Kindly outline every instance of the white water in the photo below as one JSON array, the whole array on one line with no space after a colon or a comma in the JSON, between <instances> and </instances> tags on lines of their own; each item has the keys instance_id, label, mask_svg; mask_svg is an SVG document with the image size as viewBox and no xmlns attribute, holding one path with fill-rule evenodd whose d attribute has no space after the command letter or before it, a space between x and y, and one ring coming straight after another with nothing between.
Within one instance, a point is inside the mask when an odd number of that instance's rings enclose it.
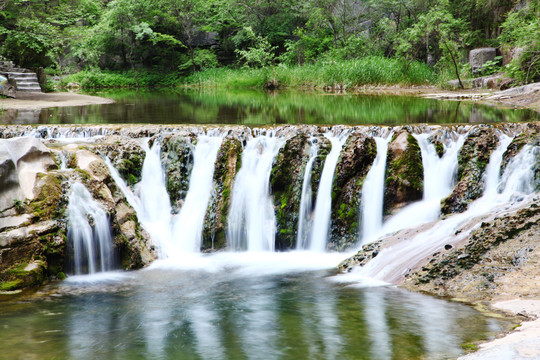
<instances>
[{"instance_id":1,"label":"white water","mask_svg":"<svg viewBox=\"0 0 540 360\"><path fill-rule=\"evenodd\" d=\"M314 162L318 153L318 147L312 140L309 157L304 173L299 212L299 216L296 249L303 250L308 248L308 242L311 234L312 222L312 194L311 175Z\"/></svg>"},{"instance_id":2,"label":"white water","mask_svg":"<svg viewBox=\"0 0 540 360\"><path fill-rule=\"evenodd\" d=\"M534 165L538 158L539 148L527 145L509 162L499 182L495 181L499 176L499 168L495 164L501 164L502 156L510 141L503 135L497 150L493 152L490 158L490 165L487 169L486 179L493 179L486 183L486 188L483 196L471 204L465 212L431 224L419 232L415 230L413 234L405 232L401 236L402 240L390 247L383 249L376 258L369 262L366 266L341 277L340 281L363 281L368 278L391 282L396 282L402 279L407 270L432 254L440 250L447 244L454 244L466 238L484 221L509 212L518 207L527 200L527 196L534 191Z\"/></svg>"},{"instance_id":3,"label":"white water","mask_svg":"<svg viewBox=\"0 0 540 360\"><path fill-rule=\"evenodd\" d=\"M388 145L392 137L392 133L384 137L374 137L377 149L377 155L364 181L362 188L361 213L361 221L362 227L360 243L366 243L375 240L382 227L385 183L386 164L387 158Z\"/></svg>"},{"instance_id":4,"label":"white water","mask_svg":"<svg viewBox=\"0 0 540 360\"><path fill-rule=\"evenodd\" d=\"M166 189L166 183L165 174L161 164L161 145L156 141L150 149L147 143L142 144L146 154L143 164L141 181L134 188L134 192L138 199L139 206L132 205L136 211L140 221L151 236L152 240L157 246L160 257L167 257L171 247L172 234L171 231L171 206L169 196Z\"/></svg>"},{"instance_id":5,"label":"white water","mask_svg":"<svg viewBox=\"0 0 540 360\"><path fill-rule=\"evenodd\" d=\"M331 133L324 134L330 140L332 145L330 153L327 155L321 176L317 196L314 213L314 217L309 249L312 251L317 251L321 252L326 250L330 223L331 209L331 196L335 169L343 146L348 136L347 132L342 132L341 134L335 135Z\"/></svg>"},{"instance_id":6,"label":"white water","mask_svg":"<svg viewBox=\"0 0 540 360\"><path fill-rule=\"evenodd\" d=\"M242 154L242 164L233 184L230 212L229 212L227 236L228 246L231 250L266 251L273 251L275 247L275 217L272 199L270 195L270 186L269 181L273 162L284 141L271 135L260 135L248 141Z\"/></svg>"},{"instance_id":7,"label":"white water","mask_svg":"<svg viewBox=\"0 0 540 360\"><path fill-rule=\"evenodd\" d=\"M91 274L108 271L114 269L114 263L112 239L108 217L105 212L93 198L87 189L81 183L73 183L67 209L68 213L68 224L69 228L68 235L73 245L74 269L75 275L79 275L87 273ZM93 227L89 221L90 217L93 221Z\"/></svg>"},{"instance_id":8,"label":"white water","mask_svg":"<svg viewBox=\"0 0 540 360\"><path fill-rule=\"evenodd\" d=\"M429 140L430 134L420 134L418 135L413 135L417 140L421 151L423 170L423 197L421 201L406 206L389 219L386 222L377 234L370 240L374 240L382 235L387 234L407 228L411 228L438 219L440 215L440 201L451 193L456 182L457 171L458 167L458 155L465 141L465 136L457 134L455 139L444 145L444 152L442 157L439 157L434 146Z\"/></svg>"},{"instance_id":9,"label":"white water","mask_svg":"<svg viewBox=\"0 0 540 360\"><path fill-rule=\"evenodd\" d=\"M141 182L135 186L135 193L130 190L111 163L109 159L105 159L114 180L136 212L142 225L149 233L154 243L158 246L160 258L177 258L183 253L198 253L201 247L204 219L213 188L213 178L215 161L222 142L222 136L214 136L200 135L193 152L194 162L190 177L188 193L180 212L177 216L172 216L169 196L166 189L165 174L161 164L160 145L156 142L151 149L144 142L143 147L147 151L143 166Z\"/></svg>"},{"instance_id":10,"label":"white water","mask_svg":"<svg viewBox=\"0 0 540 360\"><path fill-rule=\"evenodd\" d=\"M183 252L199 252L202 244L202 232L206 213L213 187L213 177L216 158L222 142L222 137L214 137L202 135L198 137L196 146L193 153L194 163L190 178L188 192L183 205L179 214L173 221L173 243L167 255L170 256Z\"/></svg>"}]
</instances>

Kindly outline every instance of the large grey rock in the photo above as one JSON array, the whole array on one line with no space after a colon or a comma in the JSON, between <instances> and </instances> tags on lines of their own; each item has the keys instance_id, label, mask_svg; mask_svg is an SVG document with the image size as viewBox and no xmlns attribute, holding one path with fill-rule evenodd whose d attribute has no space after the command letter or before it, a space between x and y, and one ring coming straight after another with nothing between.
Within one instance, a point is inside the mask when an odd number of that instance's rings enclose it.
<instances>
[{"instance_id":1,"label":"large grey rock","mask_svg":"<svg viewBox=\"0 0 540 360\"><path fill-rule=\"evenodd\" d=\"M16 88L12 82L8 80L8 78L2 75L0 75L0 95L3 95L8 97L15 98L16 96Z\"/></svg>"},{"instance_id":2,"label":"large grey rock","mask_svg":"<svg viewBox=\"0 0 540 360\"><path fill-rule=\"evenodd\" d=\"M497 56L497 52L496 48L488 47L482 48L474 49L469 52L469 62L471 66L473 73L478 72L484 64L488 61L494 61L496 56Z\"/></svg>"},{"instance_id":3,"label":"large grey rock","mask_svg":"<svg viewBox=\"0 0 540 360\"><path fill-rule=\"evenodd\" d=\"M44 172L57 166L55 163L48 148L44 146L39 139L27 137L12 139L0 140L0 212L13 206L15 200L33 199L34 195L33 192L37 173Z\"/></svg>"}]
</instances>

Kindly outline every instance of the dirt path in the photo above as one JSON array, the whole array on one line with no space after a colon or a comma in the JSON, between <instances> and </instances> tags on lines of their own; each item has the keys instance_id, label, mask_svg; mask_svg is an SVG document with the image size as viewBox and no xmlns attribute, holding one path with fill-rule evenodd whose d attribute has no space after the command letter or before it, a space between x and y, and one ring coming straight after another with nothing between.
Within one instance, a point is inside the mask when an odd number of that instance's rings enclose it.
<instances>
[{"instance_id":1,"label":"dirt path","mask_svg":"<svg viewBox=\"0 0 540 360\"><path fill-rule=\"evenodd\" d=\"M16 99L6 98L0 98L0 109L9 110L9 109L24 110L37 110L45 108L75 106L80 106L100 104L109 104L115 102L111 99L67 92L63 92L59 93L18 93Z\"/></svg>"}]
</instances>

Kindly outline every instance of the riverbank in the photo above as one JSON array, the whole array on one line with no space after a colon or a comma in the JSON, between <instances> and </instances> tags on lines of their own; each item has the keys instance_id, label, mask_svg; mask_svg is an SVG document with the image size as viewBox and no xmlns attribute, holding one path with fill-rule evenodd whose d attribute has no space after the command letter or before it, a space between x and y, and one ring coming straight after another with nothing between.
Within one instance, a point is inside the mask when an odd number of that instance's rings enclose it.
<instances>
[{"instance_id":1,"label":"riverbank","mask_svg":"<svg viewBox=\"0 0 540 360\"><path fill-rule=\"evenodd\" d=\"M107 98L86 95L68 92L44 93L29 93L19 92L16 99L6 98L0 98L0 109L7 110L13 109L16 110L37 110L46 108L61 107L97 105L114 103L114 100Z\"/></svg>"},{"instance_id":2,"label":"riverbank","mask_svg":"<svg viewBox=\"0 0 540 360\"><path fill-rule=\"evenodd\" d=\"M459 358L458 360L481 360L504 359L522 360L529 359L540 359L540 343L538 340L540 337L540 300L535 300L513 299L513 300L498 302L493 304L493 308L515 315L525 316L529 319L521 324L515 331L501 338L482 344L478 351Z\"/></svg>"}]
</instances>

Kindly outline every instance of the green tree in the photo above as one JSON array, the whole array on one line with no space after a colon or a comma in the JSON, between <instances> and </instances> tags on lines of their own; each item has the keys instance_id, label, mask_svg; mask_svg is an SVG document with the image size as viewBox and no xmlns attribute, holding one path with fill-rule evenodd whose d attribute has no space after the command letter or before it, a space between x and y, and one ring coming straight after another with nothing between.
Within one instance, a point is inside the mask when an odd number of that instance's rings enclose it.
<instances>
[{"instance_id":1,"label":"green tree","mask_svg":"<svg viewBox=\"0 0 540 360\"><path fill-rule=\"evenodd\" d=\"M448 0L439 0L434 7L426 13L419 15L415 24L405 30L402 37L399 39L398 54L403 56L410 61L416 59L421 50L426 49L426 53L430 53L432 49L439 52L440 56L439 62L439 66L449 66L453 69L458 80L461 88L464 88L459 72L461 60L460 52L469 45L471 33L468 29L468 23L461 19L456 19L449 10L449 4ZM437 48L433 49L434 44Z\"/></svg>"}]
</instances>

